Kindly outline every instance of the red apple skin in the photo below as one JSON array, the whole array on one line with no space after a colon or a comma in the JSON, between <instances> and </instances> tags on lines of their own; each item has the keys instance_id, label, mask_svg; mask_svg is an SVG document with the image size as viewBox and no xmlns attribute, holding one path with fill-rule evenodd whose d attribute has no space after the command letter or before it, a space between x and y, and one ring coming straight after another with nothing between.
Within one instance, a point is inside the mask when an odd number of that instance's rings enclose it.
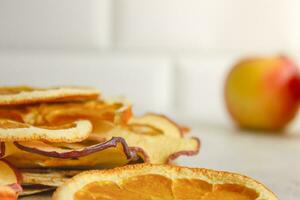
<instances>
[{"instance_id":1,"label":"red apple skin","mask_svg":"<svg viewBox=\"0 0 300 200\"><path fill-rule=\"evenodd\" d=\"M243 60L232 68L227 77L225 84L225 100L227 109L233 120L238 126L243 128L260 130L277 131L282 129L294 118L297 113L299 103L300 91L300 76L297 66L291 60L286 57L273 57L269 58L255 58Z\"/></svg>"}]
</instances>

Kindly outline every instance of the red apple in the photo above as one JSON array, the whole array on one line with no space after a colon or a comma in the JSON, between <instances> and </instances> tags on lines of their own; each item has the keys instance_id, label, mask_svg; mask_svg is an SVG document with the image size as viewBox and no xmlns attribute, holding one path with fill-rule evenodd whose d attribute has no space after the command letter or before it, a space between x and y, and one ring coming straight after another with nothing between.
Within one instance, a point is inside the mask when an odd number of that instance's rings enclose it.
<instances>
[{"instance_id":1,"label":"red apple","mask_svg":"<svg viewBox=\"0 0 300 200\"><path fill-rule=\"evenodd\" d=\"M295 116L297 112L300 93L300 76L297 66L291 60L286 57L278 57L258 58L247 59L243 60L234 66L227 76L225 87L225 95L226 105L229 112L236 124L241 127L253 129L268 130L279 130L285 127Z\"/></svg>"}]
</instances>

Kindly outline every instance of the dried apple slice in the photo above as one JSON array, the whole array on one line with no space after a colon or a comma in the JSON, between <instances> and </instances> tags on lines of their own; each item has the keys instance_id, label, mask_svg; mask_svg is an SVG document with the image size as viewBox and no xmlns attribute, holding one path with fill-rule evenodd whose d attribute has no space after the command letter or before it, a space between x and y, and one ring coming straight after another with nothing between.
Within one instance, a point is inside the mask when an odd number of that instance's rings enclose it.
<instances>
[{"instance_id":1,"label":"dried apple slice","mask_svg":"<svg viewBox=\"0 0 300 200\"><path fill-rule=\"evenodd\" d=\"M3 159L1 159L0 162L0 186L4 186L13 184L18 183L22 180L22 176L20 172L11 164L7 161Z\"/></svg>"},{"instance_id":2,"label":"dried apple slice","mask_svg":"<svg viewBox=\"0 0 300 200\"><path fill-rule=\"evenodd\" d=\"M69 179L83 171L85 170L56 170L52 169L42 170L37 170L33 169L31 170L25 169L27 170L22 170L22 177L23 177L22 181L22 185L42 185L46 186L57 187L61 185Z\"/></svg>"},{"instance_id":3,"label":"dried apple slice","mask_svg":"<svg viewBox=\"0 0 300 200\"><path fill-rule=\"evenodd\" d=\"M23 196L35 194L47 191L51 191L60 186L65 182L74 176L86 170L66 170L46 168L47 169L42 169L38 168L40 169L24 169L21 171L23 179L22 180L22 186L23 190L19 195L19 196Z\"/></svg>"},{"instance_id":4,"label":"dried apple slice","mask_svg":"<svg viewBox=\"0 0 300 200\"><path fill-rule=\"evenodd\" d=\"M150 125L142 124L129 124L131 125L127 125L127 126L130 131L142 134L153 135L159 135L164 133L159 129Z\"/></svg>"},{"instance_id":5,"label":"dried apple slice","mask_svg":"<svg viewBox=\"0 0 300 200\"><path fill-rule=\"evenodd\" d=\"M128 121L129 126L142 125L146 125L152 127L159 130L164 133L164 135L172 137L176 137L178 138L183 136L183 133L179 125L178 125L173 121L169 118L164 115L162 115L151 113L149 113L141 117L134 117L130 118L129 123Z\"/></svg>"},{"instance_id":6,"label":"dried apple slice","mask_svg":"<svg viewBox=\"0 0 300 200\"><path fill-rule=\"evenodd\" d=\"M90 146L79 144L74 148L74 144L68 145L70 144L62 144L58 146L59 145L51 144L53 145L49 144L39 141L21 142L14 142L15 145L20 149L27 152L34 153L50 157L70 159L83 157L93 153L98 152L104 150L108 148L115 147L119 144L121 144L124 152L126 154L127 158L131 158L131 155L126 143L124 139L119 137L114 137L110 140L102 143L98 143Z\"/></svg>"},{"instance_id":7,"label":"dried apple slice","mask_svg":"<svg viewBox=\"0 0 300 200\"><path fill-rule=\"evenodd\" d=\"M0 106L0 118L8 119L20 122L24 122L28 123L32 125L60 125L73 122L77 120L84 119L90 120L92 122L100 120L107 120L113 122L117 124L126 124L131 117L132 116L131 105L126 103L120 102L93 101L86 101L84 102L59 103L43 104L32 105L22 106Z\"/></svg>"},{"instance_id":8,"label":"dried apple slice","mask_svg":"<svg viewBox=\"0 0 300 200\"><path fill-rule=\"evenodd\" d=\"M18 194L22 189L19 184L21 182L22 178L21 173L11 164L7 161L2 159L1 161L0 159L0 199L17 199Z\"/></svg>"},{"instance_id":9,"label":"dried apple slice","mask_svg":"<svg viewBox=\"0 0 300 200\"><path fill-rule=\"evenodd\" d=\"M5 119L0 119L0 141L25 141L40 140L52 142L78 142L83 140L88 137L88 136L92 130L92 124L87 120L82 120L56 127L52 126L53 127L38 127L27 124Z\"/></svg>"},{"instance_id":10,"label":"dried apple slice","mask_svg":"<svg viewBox=\"0 0 300 200\"><path fill-rule=\"evenodd\" d=\"M198 168L192 168L164 165L139 164L141 165L130 165L123 167L106 170L87 171L77 175L69 180L56 190L52 197L53 200L77 200L84 199L88 200L97 199L125 199L138 200L161 199L179 200L188 199L215 200L219 199L242 200L278 200L274 194L262 184L248 177L239 174Z\"/></svg>"},{"instance_id":11,"label":"dried apple slice","mask_svg":"<svg viewBox=\"0 0 300 200\"><path fill-rule=\"evenodd\" d=\"M43 89L39 88L35 88L24 86L18 87L0 87L0 105L21 105L37 103L46 102L67 101L86 100L93 99L97 99L100 93L97 89L92 88L88 87L68 87L46 88Z\"/></svg>"},{"instance_id":12,"label":"dried apple slice","mask_svg":"<svg viewBox=\"0 0 300 200\"><path fill-rule=\"evenodd\" d=\"M123 123L127 123L128 119L132 116L130 105L126 105L121 102L111 102L111 103L100 101L88 101L90 102L78 103L51 104L44 104L37 108L36 111L40 117L36 120L35 124L62 124L80 119L87 119L93 122L100 120L106 120L114 122L119 120Z\"/></svg>"},{"instance_id":13,"label":"dried apple slice","mask_svg":"<svg viewBox=\"0 0 300 200\"><path fill-rule=\"evenodd\" d=\"M104 121L98 122L95 126L93 133L88 138L94 138L98 137L103 138L103 137L108 139L114 137L121 137L125 139L127 144L133 149L139 150L137 152L143 159L146 162L161 164L170 162L175 159L179 156L184 155L194 155L198 153L200 145L200 141L196 138L192 138L188 139L180 137L176 137L170 136L164 132L161 134L154 135L142 134L135 132L133 132L121 126L115 126L114 124Z\"/></svg>"},{"instance_id":14,"label":"dried apple slice","mask_svg":"<svg viewBox=\"0 0 300 200\"><path fill-rule=\"evenodd\" d=\"M57 144L55 143L48 144L40 141L20 142L14 142L15 146L20 150L16 150L5 158L19 167L23 168L30 167L36 167L40 166L45 167L73 167L80 168L103 167L109 167L120 166L138 158L134 150L129 149L124 139L119 137L115 137L107 141L103 142L85 140L84 142L72 144L61 143ZM14 148L8 144L7 147Z\"/></svg>"},{"instance_id":15,"label":"dried apple slice","mask_svg":"<svg viewBox=\"0 0 300 200\"><path fill-rule=\"evenodd\" d=\"M86 170L62 170L60 169L56 170L48 168L49 169L26 169L21 171L23 179L22 180L22 185L23 191L18 195L22 196L35 194L40 193L46 191L53 190L57 187L62 185L65 182L74 176Z\"/></svg>"}]
</instances>

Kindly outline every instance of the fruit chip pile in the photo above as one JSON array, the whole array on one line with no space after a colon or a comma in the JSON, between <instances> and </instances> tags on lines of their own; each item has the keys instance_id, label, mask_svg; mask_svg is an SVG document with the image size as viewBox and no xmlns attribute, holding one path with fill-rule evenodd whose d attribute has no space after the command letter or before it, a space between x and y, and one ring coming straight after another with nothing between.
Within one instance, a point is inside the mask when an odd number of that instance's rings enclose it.
<instances>
[{"instance_id":1,"label":"fruit chip pile","mask_svg":"<svg viewBox=\"0 0 300 200\"><path fill-rule=\"evenodd\" d=\"M92 169L110 168L138 163L166 164L182 155L193 155L198 153L200 141L196 138L187 138L188 128L177 124L165 116L152 113L139 117L132 115L132 105L125 100L105 100L101 98L99 91L93 88L79 87L61 87L44 89L27 87L2 87L0 91L0 199L15 199L19 196L35 194L44 191L53 190L71 177L81 172Z\"/></svg>"}]
</instances>

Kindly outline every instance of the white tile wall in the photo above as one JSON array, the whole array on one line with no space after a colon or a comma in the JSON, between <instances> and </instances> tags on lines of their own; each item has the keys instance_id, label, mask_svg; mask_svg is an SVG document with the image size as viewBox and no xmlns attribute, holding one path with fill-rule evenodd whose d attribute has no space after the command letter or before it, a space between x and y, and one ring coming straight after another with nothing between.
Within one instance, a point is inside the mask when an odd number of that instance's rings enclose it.
<instances>
[{"instance_id":1,"label":"white tile wall","mask_svg":"<svg viewBox=\"0 0 300 200\"><path fill-rule=\"evenodd\" d=\"M118 1L102 0L29 0L25 1L9 0L0 0L0 69L0 84L23 84L46 85L77 84L93 85L100 88L106 95L124 94L134 101L139 109L164 111L173 110L201 121L227 121L226 112L223 105L222 85L225 74L239 54L255 53L283 53L287 52L298 57L300 49L300 3L296 0L213 0L209 1L201 0L150 0L122 0Z\"/></svg>"},{"instance_id":2,"label":"white tile wall","mask_svg":"<svg viewBox=\"0 0 300 200\"><path fill-rule=\"evenodd\" d=\"M37 86L76 85L84 85L97 87L102 90L104 96L112 96L123 95L129 98L130 101L133 102L138 111L142 110L163 112L170 108L171 74L171 66L169 60L162 57L137 56L131 55L109 54L101 55L97 53L93 54L74 54L43 52L45 53L0 53L0 85L11 85L28 84Z\"/></svg>"},{"instance_id":3,"label":"white tile wall","mask_svg":"<svg viewBox=\"0 0 300 200\"><path fill-rule=\"evenodd\" d=\"M288 17L289 17L287 21L289 33L290 33L289 37L289 49L298 53L298 55L300 55L299 51L300 51L300 13L300 1L295 0L291 0L289 6L289 13Z\"/></svg>"},{"instance_id":4,"label":"white tile wall","mask_svg":"<svg viewBox=\"0 0 300 200\"><path fill-rule=\"evenodd\" d=\"M225 79L229 69L241 57L238 55L224 54L226 55L202 56L184 56L180 58L177 73L177 78L178 86L176 92L177 107L180 113L186 117L196 120L200 120L203 122L213 123L217 122L228 123L228 118L224 103L224 96L223 91Z\"/></svg>"},{"instance_id":5,"label":"white tile wall","mask_svg":"<svg viewBox=\"0 0 300 200\"><path fill-rule=\"evenodd\" d=\"M112 7L111 8L112 1L108 0L46 0L42 1L38 0L28 0L24 1L12 0L0 0L0 48L86 48L107 47L111 42L112 33L111 30L112 21L111 17Z\"/></svg>"},{"instance_id":6,"label":"white tile wall","mask_svg":"<svg viewBox=\"0 0 300 200\"><path fill-rule=\"evenodd\" d=\"M288 42L287 39L289 32L286 24L288 17L290 0L278 0L275 2L272 0L254 0L250 1L230 0L188 0L184 1L180 0L154 0L150 1L146 0L124 0L118 2L117 7L116 20L117 29L116 33L119 46L124 47L140 47L147 48L151 47L162 48L185 48L218 49L224 50L233 49L243 51L269 51L274 52L282 50Z\"/></svg>"}]
</instances>

